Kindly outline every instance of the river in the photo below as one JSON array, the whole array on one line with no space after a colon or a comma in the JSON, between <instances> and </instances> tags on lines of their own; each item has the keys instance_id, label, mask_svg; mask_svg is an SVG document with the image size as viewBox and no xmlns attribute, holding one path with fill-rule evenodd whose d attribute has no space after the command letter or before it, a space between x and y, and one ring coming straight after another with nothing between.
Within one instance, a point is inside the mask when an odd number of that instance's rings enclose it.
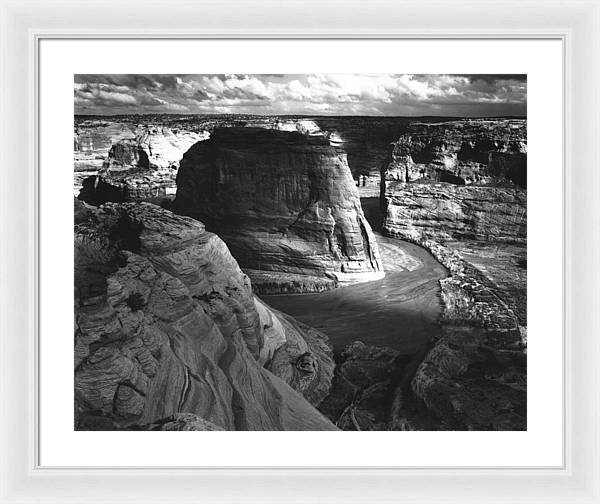
<instances>
[{"instance_id":1,"label":"river","mask_svg":"<svg viewBox=\"0 0 600 504\"><path fill-rule=\"evenodd\" d=\"M378 242L386 276L380 280L356 284L321 293L310 294L268 295L262 296L266 303L325 333L336 351L340 352L347 344L359 340L369 345L387 346L408 354L415 353L428 342L438 329L437 321L441 311L440 289L438 281L448 275L447 271L428 251L414 244L386 237L376 232L375 236Z\"/></svg>"}]
</instances>

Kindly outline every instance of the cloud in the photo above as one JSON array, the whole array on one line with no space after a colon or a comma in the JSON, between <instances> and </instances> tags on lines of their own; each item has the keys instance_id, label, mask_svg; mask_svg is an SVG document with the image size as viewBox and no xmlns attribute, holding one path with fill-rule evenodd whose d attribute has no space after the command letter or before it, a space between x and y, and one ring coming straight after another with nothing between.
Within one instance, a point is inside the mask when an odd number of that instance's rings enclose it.
<instances>
[{"instance_id":1,"label":"cloud","mask_svg":"<svg viewBox=\"0 0 600 504\"><path fill-rule=\"evenodd\" d=\"M525 115L527 99L527 76L518 74L421 75L403 74L301 74L295 75L273 74L266 75L230 74L225 75L81 74L75 76L74 93L76 113L94 114L173 113L207 114L218 113L365 115L441 115L452 116L471 115Z\"/></svg>"}]
</instances>

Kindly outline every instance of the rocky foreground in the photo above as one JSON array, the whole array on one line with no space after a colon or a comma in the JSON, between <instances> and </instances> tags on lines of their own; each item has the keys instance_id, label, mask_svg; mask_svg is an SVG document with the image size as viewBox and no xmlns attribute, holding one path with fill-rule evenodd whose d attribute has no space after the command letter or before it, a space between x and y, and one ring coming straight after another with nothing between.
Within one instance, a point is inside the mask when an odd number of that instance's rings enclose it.
<instances>
[{"instance_id":1,"label":"rocky foreground","mask_svg":"<svg viewBox=\"0 0 600 504\"><path fill-rule=\"evenodd\" d=\"M332 430L336 427L314 408L328 395L333 369L332 353L324 335L274 311L253 295L249 280L241 271L222 240L205 230L202 223L187 217L182 217L148 203L108 204L97 209L78 203L75 214L75 424L77 429L134 429L195 430Z\"/></svg>"}]
</instances>

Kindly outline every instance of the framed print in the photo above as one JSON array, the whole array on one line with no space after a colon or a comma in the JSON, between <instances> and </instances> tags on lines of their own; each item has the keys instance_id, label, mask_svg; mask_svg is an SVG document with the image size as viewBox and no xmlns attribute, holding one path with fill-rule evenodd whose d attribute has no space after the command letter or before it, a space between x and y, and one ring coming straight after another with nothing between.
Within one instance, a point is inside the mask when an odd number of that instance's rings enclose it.
<instances>
[{"instance_id":1,"label":"framed print","mask_svg":"<svg viewBox=\"0 0 600 504\"><path fill-rule=\"evenodd\" d=\"M69 8L52 2L2 3L3 108L9 121L2 126L4 188L2 265L3 427L2 502L77 502L91 490L90 502L142 501L279 502L284 494L293 502L440 501L471 502L599 502L598 414L597 277L598 145L598 72L592 61L599 51L600 5L592 1L560 6L532 0L513 4L380 2L344 5L333 2L277 4L273 2L120 4L122 17L109 16L115 5L107 0Z\"/></svg>"}]
</instances>

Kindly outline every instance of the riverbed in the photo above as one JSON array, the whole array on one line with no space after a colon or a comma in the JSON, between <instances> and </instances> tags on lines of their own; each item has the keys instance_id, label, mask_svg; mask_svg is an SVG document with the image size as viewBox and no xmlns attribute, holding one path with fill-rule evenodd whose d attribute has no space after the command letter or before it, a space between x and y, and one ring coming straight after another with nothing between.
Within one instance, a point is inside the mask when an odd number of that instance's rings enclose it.
<instances>
[{"instance_id":1,"label":"riverbed","mask_svg":"<svg viewBox=\"0 0 600 504\"><path fill-rule=\"evenodd\" d=\"M325 333L328 337L336 352L340 352L346 345L358 340L370 345L391 347L407 354L412 354L424 346L438 330L438 318L441 312L439 280L449 275L446 269L426 250L414 244L376 234L386 276L380 280L350 285L326 292L312 294L262 295L266 303Z\"/></svg>"}]
</instances>

